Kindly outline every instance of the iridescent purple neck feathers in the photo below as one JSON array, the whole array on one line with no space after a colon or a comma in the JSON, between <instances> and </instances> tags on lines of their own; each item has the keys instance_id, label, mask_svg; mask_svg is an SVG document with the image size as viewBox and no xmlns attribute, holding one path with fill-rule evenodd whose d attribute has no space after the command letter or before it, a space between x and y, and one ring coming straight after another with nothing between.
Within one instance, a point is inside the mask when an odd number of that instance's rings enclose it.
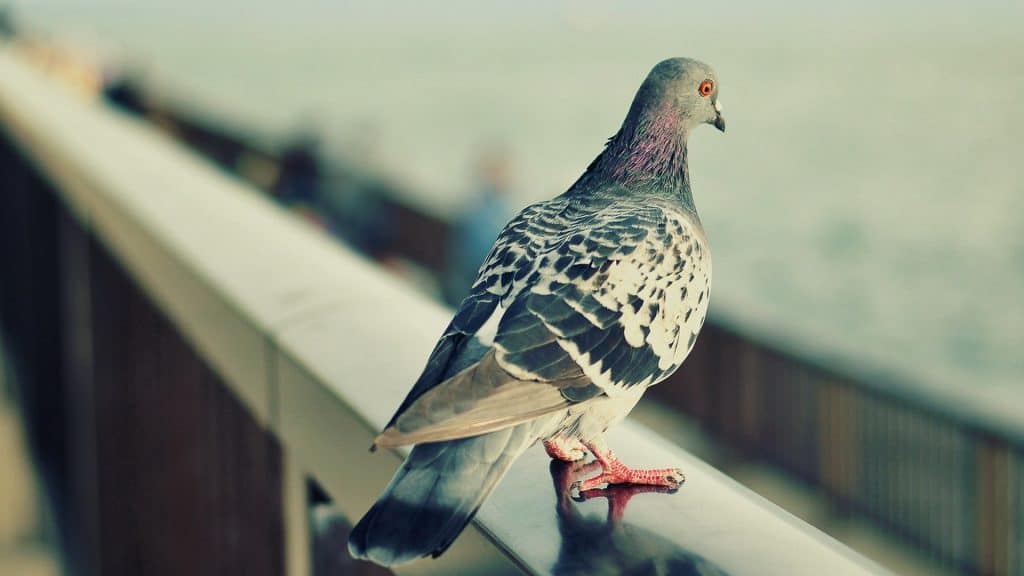
<instances>
[{"instance_id":1,"label":"iridescent purple neck feathers","mask_svg":"<svg viewBox=\"0 0 1024 576\"><path fill-rule=\"evenodd\" d=\"M623 127L609 142L607 148L596 161L594 168L604 176L627 186L656 182L673 186L688 186L686 133L681 126L682 121L674 107L666 103L657 110L646 110L636 118L628 118Z\"/></svg>"},{"instance_id":2,"label":"iridescent purple neck feathers","mask_svg":"<svg viewBox=\"0 0 1024 576\"><path fill-rule=\"evenodd\" d=\"M610 138L604 150L591 164L573 188L580 192L588 190L596 191L609 183L639 192L680 194L685 204L692 203L687 166L687 132L682 125L683 120L677 110L669 103L664 103L655 110L633 108L619 131Z\"/></svg>"}]
</instances>

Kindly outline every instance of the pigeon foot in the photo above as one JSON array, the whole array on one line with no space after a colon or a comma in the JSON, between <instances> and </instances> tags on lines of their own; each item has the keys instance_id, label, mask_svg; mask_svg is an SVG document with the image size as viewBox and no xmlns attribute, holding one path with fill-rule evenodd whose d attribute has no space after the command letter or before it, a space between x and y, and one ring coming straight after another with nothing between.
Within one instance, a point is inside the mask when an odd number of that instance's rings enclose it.
<instances>
[{"instance_id":1,"label":"pigeon foot","mask_svg":"<svg viewBox=\"0 0 1024 576\"><path fill-rule=\"evenodd\" d=\"M677 468L649 469L636 469L626 468L623 464L622 468L609 472L605 472L591 478L574 483L574 488L581 493L606 486L626 484L662 487L674 489L679 487L685 480L685 476L682 471Z\"/></svg>"},{"instance_id":2,"label":"pigeon foot","mask_svg":"<svg viewBox=\"0 0 1024 576\"><path fill-rule=\"evenodd\" d=\"M625 484L655 486L676 489L685 481L685 476L681 470L677 468L643 469L634 469L627 466L618 459L611 450L601 448L595 445L584 444L595 456L602 469L602 473L587 479L575 482L572 487L580 494L584 492L605 486Z\"/></svg>"},{"instance_id":3,"label":"pigeon foot","mask_svg":"<svg viewBox=\"0 0 1024 576\"><path fill-rule=\"evenodd\" d=\"M566 462L576 462L584 459L588 453L582 442L575 438L561 437L557 436L543 442L544 449L551 458Z\"/></svg>"}]
</instances>

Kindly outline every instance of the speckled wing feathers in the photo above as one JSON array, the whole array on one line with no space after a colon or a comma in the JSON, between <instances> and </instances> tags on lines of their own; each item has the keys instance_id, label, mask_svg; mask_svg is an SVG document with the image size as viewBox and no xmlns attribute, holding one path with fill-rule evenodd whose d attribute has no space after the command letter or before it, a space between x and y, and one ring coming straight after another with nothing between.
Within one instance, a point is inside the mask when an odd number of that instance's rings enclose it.
<instances>
[{"instance_id":1,"label":"speckled wing feathers","mask_svg":"<svg viewBox=\"0 0 1024 576\"><path fill-rule=\"evenodd\" d=\"M520 378L546 379L551 370L561 371L567 363L580 367L598 392L613 395L634 385L652 385L676 369L689 351L706 313L711 264L696 225L681 212L650 205L612 204L589 217L586 224L530 263L535 281L517 291L514 286L502 299L513 298L499 327L495 343L499 365Z\"/></svg>"},{"instance_id":2,"label":"speckled wing feathers","mask_svg":"<svg viewBox=\"0 0 1024 576\"><path fill-rule=\"evenodd\" d=\"M648 386L666 377L683 362L704 320L710 281L710 261L699 225L676 207L620 201L586 202L563 196L529 207L505 227L481 268L477 281L433 353L425 372L378 441L390 445L457 438L487 432L603 394L613 396L637 385ZM437 380L457 355L460 342L472 337L494 313L502 314L492 346L484 359L447 380Z\"/></svg>"}]
</instances>

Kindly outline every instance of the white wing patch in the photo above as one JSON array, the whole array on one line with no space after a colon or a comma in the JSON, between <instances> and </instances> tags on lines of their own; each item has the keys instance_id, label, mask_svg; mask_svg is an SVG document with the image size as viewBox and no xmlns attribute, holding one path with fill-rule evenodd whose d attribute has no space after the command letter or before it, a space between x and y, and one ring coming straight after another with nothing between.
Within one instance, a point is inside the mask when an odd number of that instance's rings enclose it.
<instances>
[{"instance_id":1,"label":"white wing patch","mask_svg":"<svg viewBox=\"0 0 1024 576\"><path fill-rule=\"evenodd\" d=\"M507 308L499 303L491 314L481 327L477 331L475 335L482 345L489 347L493 344L500 322Z\"/></svg>"}]
</instances>

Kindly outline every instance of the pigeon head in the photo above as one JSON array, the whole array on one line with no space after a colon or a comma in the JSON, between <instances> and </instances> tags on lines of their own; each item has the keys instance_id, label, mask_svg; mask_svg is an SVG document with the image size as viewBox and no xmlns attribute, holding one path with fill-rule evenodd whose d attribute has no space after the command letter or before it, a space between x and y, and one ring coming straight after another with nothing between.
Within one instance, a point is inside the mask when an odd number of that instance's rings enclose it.
<instances>
[{"instance_id":1,"label":"pigeon head","mask_svg":"<svg viewBox=\"0 0 1024 576\"><path fill-rule=\"evenodd\" d=\"M686 164L687 137L692 130L702 124L712 124L723 132L726 128L718 98L719 91L717 77L713 70L702 62L685 58L672 58L658 63L651 71L637 92L622 127L607 143L605 149L591 164L586 172L573 188L580 191L599 189L602 183L611 180L644 191L659 189L684 190L688 196L689 181ZM636 184L658 182L655 187L636 187Z\"/></svg>"},{"instance_id":2,"label":"pigeon head","mask_svg":"<svg viewBox=\"0 0 1024 576\"><path fill-rule=\"evenodd\" d=\"M701 124L711 124L724 133L725 125L718 99L719 88L716 74L708 65L696 60L685 58L671 58L658 63L650 72L635 97L626 122L645 129L654 128L668 128L683 136Z\"/></svg>"}]
</instances>

